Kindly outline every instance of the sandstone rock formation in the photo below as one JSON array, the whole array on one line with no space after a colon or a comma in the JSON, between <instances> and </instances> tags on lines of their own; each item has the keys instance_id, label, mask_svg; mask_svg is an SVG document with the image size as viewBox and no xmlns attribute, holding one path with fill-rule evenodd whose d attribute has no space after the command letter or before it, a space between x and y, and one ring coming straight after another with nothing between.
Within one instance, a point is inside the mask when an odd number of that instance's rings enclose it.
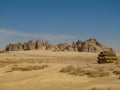
<instances>
[{"instance_id":1,"label":"sandstone rock formation","mask_svg":"<svg viewBox=\"0 0 120 90\"><path fill-rule=\"evenodd\" d=\"M54 47L55 46L51 44L47 41L44 42L39 40L35 41L34 40L30 40L27 42L23 43L9 44L6 48L5 50L8 51L14 51L27 50L52 50Z\"/></svg>"},{"instance_id":2,"label":"sandstone rock formation","mask_svg":"<svg viewBox=\"0 0 120 90\"><path fill-rule=\"evenodd\" d=\"M54 45L50 43L47 41L43 42L45 41L36 40L38 41L31 40L27 41L29 42L23 43L10 44L6 47L6 51L12 51L27 50L44 50L59 51L71 51L86 52L95 52L108 51L112 51L112 49L105 46L100 43L95 39L93 38L94 39L90 39L83 42L79 40L77 42L73 42L72 44L65 43L61 43L57 45Z\"/></svg>"},{"instance_id":3,"label":"sandstone rock formation","mask_svg":"<svg viewBox=\"0 0 120 90\"><path fill-rule=\"evenodd\" d=\"M44 45L43 44L40 40L37 40L36 43L35 47L37 48L35 49L43 49Z\"/></svg>"},{"instance_id":4,"label":"sandstone rock formation","mask_svg":"<svg viewBox=\"0 0 120 90\"><path fill-rule=\"evenodd\" d=\"M78 40L76 43L78 51L83 52L98 52L105 51L109 51L113 50L101 44L95 39L94 38L92 39L87 40L84 42Z\"/></svg>"},{"instance_id":5,"label":"sandstone rock formation","mask_svg":"<svg viewBox=\"0 0 120 90\"><path fill-rule=\"evenodd\" d=\"M98 63L112 63L116 61L117 59L115 52L111 51L102 51L104 52L100 52L100 54L98 56Z\"/></svg>"}]
</instances>

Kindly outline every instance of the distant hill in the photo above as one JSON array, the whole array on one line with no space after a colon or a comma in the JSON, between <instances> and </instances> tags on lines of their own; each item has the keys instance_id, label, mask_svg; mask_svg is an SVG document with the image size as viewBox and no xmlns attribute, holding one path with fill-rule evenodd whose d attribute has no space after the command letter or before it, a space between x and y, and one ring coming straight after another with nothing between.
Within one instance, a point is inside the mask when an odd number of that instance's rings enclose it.
<instances>
[{"instance_id":1,"label":"distant hill","mask_svg":"<svg viewBox=\"0 0 120 90\"><path fill-rule=\"evenodd\" d=\"M28 42L22 43L20 42L15 44L11 44L7 45L5 50L8 51L13 51L28 50L44 50L59 51L74 51L78 52L76 51L81 52L95 52L108 51L112 51L112 49L107 47L107 46L104 45L97 41L97 40L93 38L88 40L87 40L83 42L79 40L76 42L71 43L73 44L61 43L57 45L54 45L50 43L48 42L50 41L44 41L36 40L38 41L30 40Z\"/></svg>"}]
</instances>

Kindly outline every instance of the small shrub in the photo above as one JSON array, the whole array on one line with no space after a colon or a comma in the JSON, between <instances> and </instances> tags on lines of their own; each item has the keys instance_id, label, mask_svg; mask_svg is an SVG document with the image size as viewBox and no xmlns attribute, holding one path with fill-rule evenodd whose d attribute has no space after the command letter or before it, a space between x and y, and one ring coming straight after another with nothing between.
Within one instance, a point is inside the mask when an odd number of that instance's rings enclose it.
<instances>
[{"instance_id":1,"label":"small shrub","mask_svg":"<svg viewBox=\"0 0 120 90\"><path fill-rule=\"evenodd\" d=\"M86 73L89 77L100 77L109 76L111 74L109 72L101 71L103 72L97 71L88 71L90 72Z\"/></svg>"},{"instance_id":2,"label":"small shrub","mask_svg":"<svg viewBox=\"0 0 120 90\"><path fill-rule=\"evenodd\" d=\"M89 90L112 90L109 88L98 88L94 87Z\"/></svg>"},{"instance_id":3,"label":"small shrub","mask_svg":"<svg viewBox=\"0 0 120 90\"><path fill-rule=\"evenodd\" d=\"M102 69L96 70L98 71L94 71L90 70L92 71L88 70L82 70L81 68L77 67L76 68L72 66L67 66L66 68L62 68L60 71L60 72L69 74L74 75L80 76L87 75L90 77L99 77L108 76L111 74L108 72L106 72Z\"/></svg>"},{"instance_id":4,"label":"small shrub","mask_svg":"<svg viewBox=\"0 0 120 90\"><path fill-rule=\"evenodd\" d=\"M42 69L50 67L47 65L42 65L41 68Z\"/></svg>"},{"instance_id":5,"label":"small shrub","mask_svg":"<svg viewBox=\"0 0 120 90\"><path fill-rule=\"evenodd\" d=\"M19 62L15 61L9 60L1 60L0 63L0 65L6 65L6 66L11 64L15 64Z\"/></svg>"},{"instance_id":6,"label":"small shrub","mask_svg":"<svg viewBox=\"0 0 120 90\"><path fill-rule=\"evenodd\" d=\"M97 69L101 72L103 72L105 70L102 68Z\"/></svg>"},{"instance_id":7,"label":"small shrub","mask_svg":"<svg viewBox=\"0 0 120 90\"><path fill-rule=\"evenodd\" d=\"M63 68L59 71L65 73L66 73L74 71L76 69L72 66L68 66L65 68Z\"/></svg>"},{"instance_id":8,"label":"small shrub","mask_svg":"<svg viewBox=\"0 0 120 90\"><path fill-rule=\"evenodd\" d=\"M78 68L69 73L71 74L81 76L85 75L84 71L85 72L84 70L81 70L81 68Z\"/></svg>"},{"instance_id":9,"label":"small shrub","mask_svg":"<svg viewBox=\"0 0 120 90\"><path fill-rule=\"evenodd\" d=\"M27 67L12 67L11 69L14 71L31 71L31 68Z\"/></svg>"},{"instance_id":10,"label":"small shrub","mask_svg":"<svg viewBox=\"0 0 120 90\"><path fill-rule=\"evenodd\" d=\"M9 70L7 71L3 72L5 73L14 72L12 71L14 70Z\"/></svg>"},{"instance_id":11,"label":"small shrub","mask_svg":"<svg viewBox=\"0 0 120 90\"><path fill-rule=\"evenodd\" d=\"M12 65L15 66L19 66L16 64Z\"/></svg>"},{"instance_id":12,"label":"small shrub","mask_svg":"<svg viewBox=\"0 0 120 90\"><path fill-rule=\"evenodd\" d=\"M117 78L120 79L120 76Z\"/></svg>"},{"instance_id":13,"label":"small shrub","mask_svg":"<svg viewBox=\"0 0 120 90\"><path fill-rule=\"evenodd\" d=\"M103 72L105 71L101 72L99 77L109 76L111 74L108 72Z\"/></svg>"},{"instance_id":14,"label":"small shrub","mask_svg":"<svg viewBox=\"0 0 120 90\"><path fill-rule=\"evenodd\" d=\"M94 87L89 90L102 90L104 89L99 89Z\"/></svg>"},{"instance_id":15,"label":"small shrub","mask_svg":"<svg viewBox=\"0 0 120 90\"><path fill-rule=\"evenodd\" d=\"M37 62L40 63L42 63L42 61Z\"/></svg>"},{"instance_id":16,"label":"small shrub","mask_svg":"<svg viewBox=\"0 0 120 90\"><path fill-rule=\"evenodd\" d=\"M22 67L18 67L16 66L11 68L11 70L16 71L27 71L38 70L46 68L48 68L48 65L43 65L39 66L35 65L36 66L32 66Z\"/></svg>"},{"instance_id":17,"label":"small shrub","mask_svg":"<svg viewBox=\"0 0 120 90\"><path fill-rule=\"evenodd\" d=\"M85 74L88 75L90 77L99 77L100 75L99 71L90 71Z\"/></svg>"},{"instance_id":18,"label":"small shrub","mask_svg":"<svg viewBox=\"0 0 120 90\"><path fill-rule=\"evenodd\" d=\"M3 64L0 64L0 68L6 67L8 65Z\"/></svg>"},{"instance_id":19,"label":"small shrub","mask_svg":"<svg viewBox=\"0 0 120 90\"><path fill-rule=\"evenodd\" d=\"M114 69L112 68L108 69L111 71L114 71Z\"/></svg>"},{"instance_id":20,"label":"small shrub","mask_svg":"<svg viewBox=\"0 0 120 90\"><path fill-rule=\"evenodd\" d=\"M119 75L120 75L120 71L113 71L114 74Z\"/></svg>"}]
</instances>

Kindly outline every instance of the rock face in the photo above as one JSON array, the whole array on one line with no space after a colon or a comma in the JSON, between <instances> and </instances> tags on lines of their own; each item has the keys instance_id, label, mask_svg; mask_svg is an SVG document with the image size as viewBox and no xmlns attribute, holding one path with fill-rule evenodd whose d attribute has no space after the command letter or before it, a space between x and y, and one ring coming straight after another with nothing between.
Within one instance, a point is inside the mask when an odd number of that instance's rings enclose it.
<instances>
[{"instance_id":1,"label":"rock face","mask_svg":"<svg viewBox=\"0 0 120 90\"><path fill-rule=\"evenodd\" d=\"M111 51L102 51L104 52L100 52L100 54L98 56L98 63L112 63L116 61L117 59L115 52Z\"/></svg>"},{"instance_id":2,"label":"rock face","mask_svg":"<svg viewBox=\"0 0 120 90\"><path fill-rule=\"evenodd\" d=\"M73 42L71 45L66 43L61 43L57 45L54 45L50 43L47 41L43 42L45 41L36 40L38 41L30 40L27 42L23 43L9 44L6 48L5 50L8 51L12 51L27 50L44 50L59 51L71 51L86 52L95 52L108 51L112 51L112 49L105 46L100 43L95 39L93 38L94 39L85 40L87 41L83 42L79 40L77 42Z\"/></svg>"},{"instance_id":3,"label":"rock face","mask_svg":"<svg viewBox=\"0 0 120 90\"><path fill-rule=\"evenodd\" d=\"M35 41L34 40L30 40L27 42L23 43L9 44L6 48L5 50L8 51L14 51L27 50L52 50L54 47L55 46L51 44L47 41L44 42L39 40Z\"/></svg>"},{"instance_id":4,"label":"rock face","mask_svg":"<svg viewBox=\"0 0 120 90\"><path fill-rule=\"evenodd\" d=\"M83 52L96 52L105 51L109 51L113 50L101 44L95 39L90 39L84 42L78 40L76 43L76 44L78 51Z\"/></svg>"}]
</instances>

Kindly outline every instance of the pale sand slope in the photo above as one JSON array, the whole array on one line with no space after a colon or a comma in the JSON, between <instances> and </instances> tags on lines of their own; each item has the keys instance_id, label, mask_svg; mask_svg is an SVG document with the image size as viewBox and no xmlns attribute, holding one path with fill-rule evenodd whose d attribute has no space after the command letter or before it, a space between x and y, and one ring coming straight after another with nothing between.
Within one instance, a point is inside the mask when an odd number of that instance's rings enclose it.
<instances>
[{"instance_id":1,"label":"pale sand slope","mask_svg":"<svg viewBox=\"0 0 120 90\"><path fill-rule=\"evenodd\" d=\"M36 51L20 51L18 52L12 52L1 54L0 55L0 60L3 61L20 61L22 62L12 63L8 63L3 66L0 67L0 90L88 90L92 88L92 87L103 88L102 90L109 90L105 88L111 88L109 89L111 90L120 90L120 79L117 78L120 76L120 75L116 75L111 72L115 70L120 70L120 63L116 64L97 64L97 53L88 53L68 52L56 52ZM92 70L96 68L103 68L106 70L110 70L110 76L104 77L89 77L85 75L83 76L79 76L71 75L59 72L61 69L62 68L68 66L68 65L77 66L78 66L83 69L90 69ZM44 69L39 70L27 71L25 72L21 71L17 71L5 73L5 71L10 70L11 67L15 66L19 66L24 67L24 66L28 66L30 65L49 65L49 67ZM37 62L39 61L43 62L41 63ZM119 58L120 55L118 54L117 54ZM15 57L14 55L15 53Z\"/></svg>"}]
</instances>

